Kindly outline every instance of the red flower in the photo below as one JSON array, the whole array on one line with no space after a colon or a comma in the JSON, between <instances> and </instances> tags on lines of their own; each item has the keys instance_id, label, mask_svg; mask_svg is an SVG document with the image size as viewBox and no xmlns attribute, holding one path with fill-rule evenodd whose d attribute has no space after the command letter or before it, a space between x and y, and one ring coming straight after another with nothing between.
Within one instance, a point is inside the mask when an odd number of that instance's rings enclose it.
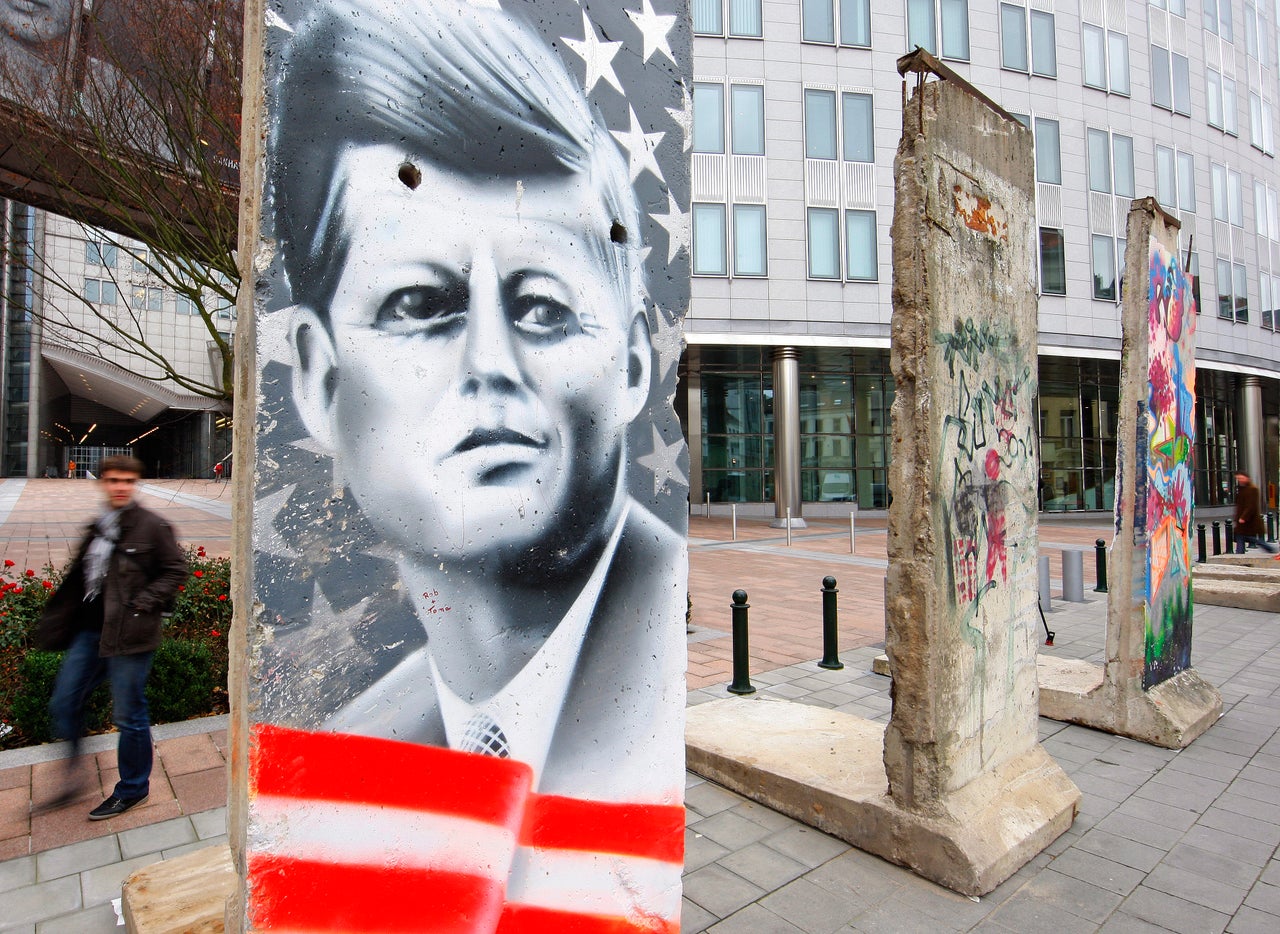
<instances>
[{"instance_id":1,"label":"red flower","mask_svg":"<svg viewBox=\"0 0 1280 934\"><path fill-rule=\"evenodd\" d=\"M197 549L197 557L206 557L206 553L205 548L202 546Z\"/></svg>"},{"instance_id":2,"label":"red flower","mask_svg":"<svg viewBox=\"0 0 1280 934\"><path fill-rule=\"evenodd\" d=\"M225 601L228 599L228 595L224 594L223 594L218 597L219 601Z\"/></svg>"},{"instance_id":3,"label":"red flower","mask_svg":"<svg viewBox=\"0 0 1280 934\"><path fill-rule=\"evenodd\" d=\"M17 594L23 592L23 588L20 586L15 586L12 591L13 593Z\"/></svg>"},{"instance_id":4,"label":"red flower","mask_svg":"<svg viewBox=\"0 0 1280 934\"><path fill-rule=\"evenodd\" d=\"M54 589L54 584L50 581L46 580L41 582L45 589L50 590Z\"/></svg>"},{"instance_id":5,"label":"red flower","mask_svg":"<svg viewBox=\"0 0 1280 934\"><path fill-rule=\"evenodd\" d=\"M179 589L180 592L185 592L185 585L180 585L178 589Z\"/></svg>"},{"instance_id":6,"label":"red flower","mask_svg":"<svg viewBox=\"0 0 1280 934\"><path fill-rule=\"evenodd\" d=\"M215 630L211 630L211 635L214 637L219 637L221 634L219 630L213 629Z\"/></svg>"},{"instance_id":7,"label":"red flower","mask_svg":"<svg viewBox=\"0 0 1280 934\"><path fill-rule=\"evenodd\" d=\"M202 578L204 572L200 570L195 570L192 575L197 578Z\"/></svg>"},{"instance_id":8,"label":"red flower","mask_svg":"<svg viewBox=\"0 0 1280 934\"><path fill-rule=\"evenodd\" d=\"M36 577L36 572L32 569L28 569L24 572L26 577L31 578Z\"/></svg>"},{"instance_id":9,"label":"red flower","mask_svg":"<svg viewBox=\"0 0 1280 934\"><path fill-rule=\"evenodd\" d=\"M6 558L4 561L4 568L10 568L15 566L15 562Z\"/></svg>"}]
</instances>

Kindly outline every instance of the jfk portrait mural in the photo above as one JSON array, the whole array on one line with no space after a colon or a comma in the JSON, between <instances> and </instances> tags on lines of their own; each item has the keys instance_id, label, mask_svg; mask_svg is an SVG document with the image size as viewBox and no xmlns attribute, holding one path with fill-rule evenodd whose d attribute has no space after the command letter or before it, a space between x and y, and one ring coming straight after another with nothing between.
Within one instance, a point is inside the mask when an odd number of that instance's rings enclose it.
<instances>
[{"instance_id":1,"label":"jfk portrait mural","mask_svg":"<svg viewBox=\"0 0 1280 934\"><path fill-rule=\"evenodd\" d=\"M686 457L672 405L687 291L687 33L683 15L648 0L586 8L570 1L342 0L269 5L266 16L264 262L257 284L259 395L254 514L254 589L261 610L251 630L247 921L260 929L495 931L678 929L682 856Z\"/></svg>"}]
</instances>

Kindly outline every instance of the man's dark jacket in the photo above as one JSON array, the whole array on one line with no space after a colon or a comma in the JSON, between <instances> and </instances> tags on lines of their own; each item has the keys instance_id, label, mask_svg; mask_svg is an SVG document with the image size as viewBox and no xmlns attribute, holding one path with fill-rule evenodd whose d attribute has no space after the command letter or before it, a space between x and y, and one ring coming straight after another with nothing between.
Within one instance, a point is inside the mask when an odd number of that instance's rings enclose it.
<instances>
[{"instance_id":1,"label":"man's dark jacket","mask_svg":"<svg viewBox=\"0 0 1280 934\"><path fill-rule=\"evenodd\" d=\"M161 644L162 615L188 575L188 566L170 525L156 514L132 502L123 508L119 519L119 537L112 552L102 586L104 620L99 655L106 657L154 651ZM91 524L61 585L48 602L35 634L36 646L46 649L65 649L78 630L85 590L85 556L95 533Z\"/></svg>"}]
</instances>

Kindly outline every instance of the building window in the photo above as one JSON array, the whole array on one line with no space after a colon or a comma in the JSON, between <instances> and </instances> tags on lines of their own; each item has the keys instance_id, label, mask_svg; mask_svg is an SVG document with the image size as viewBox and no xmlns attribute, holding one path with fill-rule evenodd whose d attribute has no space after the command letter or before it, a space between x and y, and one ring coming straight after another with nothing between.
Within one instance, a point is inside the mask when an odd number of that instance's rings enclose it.
<instances>
[{"instance_id":1,"label":"building window","mask_svg":"<svg viewBox=\"0 0 1280 934\"><path fill-rule=\"evenodd\" d=\"M1233 42L1233 25L1231 7L1231 0L1202 0L1202 4L1205 29L1220 36L1228 42Z\"/></svg>"},{"instance_id":2,"label":"building window","mask_svg":"<svg viewBox=\"0 0 1280 934\"><path fill-rule=\"evenodd\" d=\"M700 275L723 276L727 274L726 256L727 252L725 216L725 204L716 204L694 203L693 208L693 274Z\"/></svg>"},{"instance_id":3,"label":"building window","mask_svg":"<svg viewBox=\"0 0 1280 934\"><path fill-rule=\"evenodd\" d=\"M1115 242L1112 237L1094 234L1092 241L1093 298L1098 300L1115 301L1117 297L1116 276Z\"/></svg>"},{"instance_id":4,"label":"building window","mask_svg":"<svg viewBox=\"0 0 1280 934\"><path fill-rule=\"evenodd\" d=\"M875 162L874 149L874 109L872 96L867 94L844 92L842 96L843 138L843 154L845 161L871 163Z\"/></svg>"},{"instance_id":5,"label":"building window","mask_svg":"<svg viewBox=\"0 0 1280 934\"><path fill-rule=\"evenodd\" d=\"M763 205L734 204L733 211L734 273L738 276L750 276L755 277L767 275L767 232L766 209Z\"/></svg>"},{"instance_id":6,"label":"building window","mask_svg":"<svg viewBox=\"0 0 1280 934\"><path fill-rule=\"evenodd\" d=\"M1233 280L1235 319L1237 323L1247 323L1249 319L1249 314L1247 290L1247 275L1245 266L1237 263L1232 265Z\"/></svg>"},{"instance_id":7,"label":"building window","mask_svg":"<svg viewBox=\"0 0 1280 934\"><path fill-rule=\"evenodd\" d=\"M840 279L838 210L830 208L817 208L809 207L807 212L808 242L808 272L810 278L829 279Z\"/></svg>"},{"instance_id":8,"label":"building window","mask_svg":"<svg viewBox=\"0 0 1280 934\"><path fill-rule=\"evenodd\" d=\"M1252 146L1267 154L1274 154L1274 132L1272 116L1272 103L1264 98L1257 92L1250 92L1250 140Z\"/></svg>"},{"instance_id":9,"label":"building window","mask_svg":"<svg viewBox=\"0 0 1280 934\"><path fill-rule=\"evenodd\" d=\"M693 151L704 153L723 153L725 140L724 127L724 85L713 83L696 82L693 91Z\"/></svg>"},{"instance_id":10,"label":"building window","mask_svg":"<svg viewBox=\"0 0 1280 934\"><path fill-rule=\"evenodd\" d=\"M1003 2L1000 6L1002 68L1048 77L1056 77L1056 40L1053 14L1035 10L1028 11L1024 5Z\"/></svg>"},{"instance_id":11,"label":"building window","mask_svg":"<svg viewBox=\"0 0 1280 934\"><path fill-rule=\"evenodd\" d=\"M878 279L876 218L875 211L855 210L847 210L845 214L846 254L846 277L852 280L874 280Z\"/></svg>"},{"instance_id":12,"label":"building window","mask_svg":"<svg viewBox=\"0 0 1280 934\"><path fill-rule=\"evenodd\" d=\"M1158 45L1152 44L1150 50L1152 101L1155 106L1186 116L1190 116L1190 84L1189 61L1186 56L1176 53Z\"/></svg>"},{"instance_id":13,"label":"building window","mask_svg":"<svg viewBox=\"0 0 1280 934\"><path fill-rule=\"evenodd\" d=\"M175 295L175 309L178 315L195 316L197 312L196 306L193 300L188 296L181 294Z\"/></svg>"},{"instance_id":14,"label":"building window","mask_svg":"<svg viewBox=\"0 0 1280 934\"><path fill-rule=\"evenodd\" d=\"M732 147L735 155L764 155L764 88L759 85L732 85L730 90L732 105Z\"/></svg>"},{"instance_id":15,"label":"building window","mask_svg":"<svg viewBox=\"0 0 1280 934\"><path fill-rule=\"evenodd\" d=\"M116 305L118 301L118 291L114 281L85 278L82 296L87 302L105 305Z\"/></svg>"},{"instance_id":16,"label":"building window","mask_svg":"<svg viewBox=\"0 0 1280 934\"><path fill-rule=\"evenodd\" d=\"M802 37L804 41L834 44L838 33L840 45L869 48L871 44L870 17L870 0L803 0L802 7L803 20Z\"/></svg>"},{"instance_id":17,"label":"building window","mask_svg":"<svg viewBox=\"0 0 1280 934\"><path fill-rule=\"evenodd\" d=\"M1232 285L1231 264L1229 260L1219 258L1216 262L1216 272L1218 295L1218 318L1230 320L1234 318L1234 308L1232 294Z\"/></svg>"},{"instance_id":18,"label":"building window","mask_svg":"<svg viewBox=\"0 0 1280 934\"><path fill-rule=\"evenodd\" d=\"M1040 290L1042 294L1066 295L1065 250L1065 241L1062 229L1040 228Z\"/></svg>"},{"instance_id":19,"label":"building window","mask_svg":"<svg viewBox=\"0 0 1280 934\"><path fill-rule=\"evenodd\" d=\"M1092 191L1130 198L1134 197L1133 143L1131 138L1103 130L1087 129L1089 164L1089 184Z\"/></svg>"},{"instance_id":20,"label":"building window","mask_svg":"<svg viewBox=\"0 0 1280 934\"><path fill-rule=\"evenodd\" d=\"M691 15L694 34L724 36L726 19L725 8L727 4L728 36L733 37L760 38L762 34L761 0L691 0Z\"/></svg>"},{"instance_id":21,"label":"building window","mask_svg":"<svg viewBox=\"0 0 1280 934\"><path fill-rule=\"evenodd\" d=\"M130 305L136 311L149 311L158 312L162 310L163 296L163 290L155 287L135 286L132 288Z\"/></svg>"},{"instance_id":22,"label":"building window","mask_svg":"<svg viewBox=\"0 0 1280 934\"><path fill-rule=\"evenodd\" d=\"M1265 329L1274 330L1274 315L1272 305L1272 278L1266 273L1259 273L1261 326Z\"/></svg>"},{"instance_id":23,"label":"building window","mask_svg":"<svg viewBox=\"0 0 1280 934\"><path fill-rule=\"evenodd\" d=\"M1230 135L1238 136L1238 119L1236 93L1236 82L1211 68L1206 68L1207 123Z\"/></svg>"},{"instance_id":24,"label":"building window","mask_svg":"<svg viewBox=\"0 0 1280 934\"><path fill-rule=\"evenodd\" d=\"M99 240L86 240L84 244L85 250L85 263L90 265L115 268L118 257L118 247L114 244Z\"/></svg>"},{"instance_id":25,"label":"building window","mask_svg":"<svg viewBox=\"0 0 1280 934\"><path fill-rule=\"evenodd\" d=\"M1034 122L1034 138L1037 181L1048 184L1061 185L1060 131L1058 121L1037 117Z\"/></svg>"},{"instance_id":26,"label":"building window","mask_svg":"<svg viewBox=\"0 0 1280 934\"><path fill-rule=\"evenodd\" d=\"M933 54L939 54L944 58L969 60L968 0L907 0L907 42L909 50L918 46ZM940 54L938 41L939 35L941 39L941 49Z\"/></svg>"},{"instance_id":27,"label":"building window","mask_svg":"<svg viewBox=\"0 0 1280 934\"><path fill-rule=\"evenodd\" d=\"M1128 96L1130 92L1128 35L1124 33L1104 29L1103 25L1084 23L1082 27L1081 37L1085 85L1119 95Z\"/></svg>"},{"instance_id":28,"label":"building window","mask_svg":"<svg viewBox=\"0 0 1280 934\"><path fill-rule=\"evenodd\" d=\"M805 137L805 150L806 158L832 160L837 158L836 96L834 91L810 89L804 90Z\"/></svg>"}]
</instances>

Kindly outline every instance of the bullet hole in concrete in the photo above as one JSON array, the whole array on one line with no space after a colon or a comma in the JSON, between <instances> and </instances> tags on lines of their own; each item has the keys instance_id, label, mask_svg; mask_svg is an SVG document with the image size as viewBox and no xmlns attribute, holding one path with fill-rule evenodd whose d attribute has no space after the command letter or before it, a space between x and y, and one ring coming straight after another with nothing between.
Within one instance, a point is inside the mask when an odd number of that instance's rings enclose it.
<instances>
[{"instance_id":1,"label":"bullet hole in concrete","mask_svg":"<svg viewBox=\"0 0 1280 934\"><path fill-rule=\"evenodd\" d=\"M420 185L422 178L422 173L416 166L409 162L405 162L399 167L398 174L399 180L409 189L414 190Z\"/></svg>"},{"instance_id":2,"label":"bullet hole in concrete","mask_svg":"<svg viewBox=\"0 0 1280 934\"><path fill-rule=\"evenodd\" d=\"M617 244L625 244L628 239L628 232L624 225L615 219L611 224L610 237L611 241Z\"/></svg>"}]
</instances>

